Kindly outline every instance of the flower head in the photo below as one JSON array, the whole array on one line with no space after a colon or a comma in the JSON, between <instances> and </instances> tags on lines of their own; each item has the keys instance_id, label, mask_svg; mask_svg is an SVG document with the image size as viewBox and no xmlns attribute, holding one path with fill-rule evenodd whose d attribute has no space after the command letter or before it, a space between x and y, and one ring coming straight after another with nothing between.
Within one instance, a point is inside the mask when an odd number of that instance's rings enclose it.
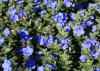
<instances>
[{"instance_id":1,"label":"flower head","mask_svg":"<svg viewBox=\"0 0 100 71\"><path fill-rule=\"evenodd\" d=\"M40 45L44 45L44 41L43 37L39 34L37 34L36 39L36 40Z\"/></svg>"},{"instance_id":2,"label":"flower head","mask_svg":"<svg viewBox=\"0 0 100 71\"><path fill-rule=\"evenodd\" d=\"M72 4L71 0L64 0L64 3L66 7L70 7Z\"/></svg>"},{"instance_id":3,"label":"flower head","mask_svg":"<svg viewBox=\"0 0 100 71\"><path fill-rule=\"evenodd\" d=\"M28 56L32 55L33 51L33 48L30 48L30 46L26 46L28 47L22 49L23 54L24 56Z\"/></svg>"},{"instance_id":4,"label":"flower head","mask_svg":"<svg viewBox=\"0 0 100 71\"><path fill-rule=\"evenodd\" d=\"M56 5L57 1L55 0L49 0L51 1L44 0L43 4L44 2L44 5L46 5L54 10L57 10Z\"/></svg>"},{"instance_id":5,"label":"flower head","mask_svg":"<svg viewBox=\"0 0 100 71\"><path fill-rule=\"evenodd\" d=\"M1 0L4 2L8 2L8 0Z\"/></svg>"},{"instance_id":6,"label":"flower head","mask_svg":"<svg viewBox=\"0 0 100 71\"><path fill-rule=\"evenodd\" d=\"M75 27L73 33L74 31L74 35L80 36L84 34L84 30L83 26L79 25Z\"/></svg>"},{"instance_id":7,"label":"flower head","mask_svg":"<svg viewBox=\"0 0 100 71\"><path fill-rule=\"evenodd\" d=\"M100 52L97 52L92 55L94 59L98 59L99 53Z\"/></svg>"},{"instance_id":8,"label":"flower head","mask_svg":"<svg viewBox=\"0 0 100 71\"><path fill-rule=\"evenodd\" d=\"M23 39L27 39L29 35L29 32L27 30L23 29L19 31L20 38Z\"/></svg>"},{"instance_id":9,"label":"flower head","mask_svg":"<svg viewBox=\"0 0 100 71\"><path fill-rule=\"evenodd\" d=\"M70 14L70 18L73 20L75 20L75 14L71 12Z\"/></svg>"},{"instance_id":10,"label":"flower head","mask_svg":"<svg viewBox=\"0 0 100 71\"><path fill-rule=\"evenodd\" d=\"M4 42L4 38L0 38L0 47Z\"/></svg>"},{"instance_id":11,"label":"flower head","mask_svg":"<svg viewBox=\"0 0 100 71\"><path fill-rule=\"evenodd\" d=\"M92 32L96 32L97 30L97 28L95 24L93 27L92 25Z\"/></svg>"},{"instance_id":12,"label":"flower head","mask_svg":"<svg viewBox=\"0 0 100 71\"><path fill-rule=\"evenodd\" d=\"M85 60L89 57L85 55L81 55L80 58L81 61L84 62L85 62Z\"/></svg>"},{"instance_id":13,"label":"flower head","mask_svg":"<svg viewBox=\"0 0 100 71\"><path fill-rule=\"evenodd\" d=\"M5 28L3 34L4 32L4 34L7 38L10 34L10 29L9 28Z\"/></svg>"},{"instance_id":14,"label":"flower head","mask_svg":"<svg viewBox=\"0 0 100 71\"><path fill-rule=\"evenodd\" d=\"M51 36L47 37L45 40L45 44L48 46L50 46L53 41L53 37Z\"/></svg>"},{"instance_id":15,"label":"flower head","mask_svg":"<svg viewBox=\"0 0 100 71\"><path fill-rule=\"evenodd\" d=\"M37 71L45 71L44 67L43 66L39 66L37 69Z\"/></svg>"},{"instance_id":16,"label":"flower head","mask_svg":"<svg viewBox=\"0 0 100 71\"><path fill-rule=\"evenodd\" d=\"M60 13L62 12L59 13L55 16L52 17L57 23L63 26L66 21L67 20L68 20L67 14L65 13Z\"/></svg>"},{"instance_id":17,"label":"flower head","mask_svg":"<svg viewBox=\"0 0 100 71\"><path fill-rule=\"evenodd\" d=\"M11 69L11 61L10 60L6 60L5 58L3 65L2 63L2 68L4 68L4 71L11 71L12 67Z\"/></svg>"},{"instance_id":18,"label":"flower head","mask_svg":"<svg viewBox=\"0 0 100 71\"><path fill-rule=\"evenodd\" d=\"M25 9L22 9L19 11L21 16L26 16L26 14L24 10Z\"/></svg>"},{"instance_id":19,"label":"flower head","mask_svg":"<svg viewBox=\"0 0 100 71\"><path fill-rule=\"evenodd\" d=\"M9 14L13 16L14 16L17 10L12 7L10 7L8 11Z\"/></svg>"},{"instance_id":20,"label":"flower head","mask_svg":"<svg viewBox=\"0 0 100 71\"><path fill-rule=\"evenodd\" d=\"M24 0L14 0L18 3L17 4L21 5L20 4L24 3Z\"/></svg>"}]
</instances>

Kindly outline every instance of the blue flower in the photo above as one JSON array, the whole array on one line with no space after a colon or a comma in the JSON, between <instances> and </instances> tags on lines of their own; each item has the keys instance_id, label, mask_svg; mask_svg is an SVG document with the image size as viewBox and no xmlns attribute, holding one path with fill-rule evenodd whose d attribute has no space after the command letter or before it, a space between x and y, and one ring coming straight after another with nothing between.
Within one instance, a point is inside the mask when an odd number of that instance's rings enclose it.
<instances>
[{"instance_id":1,"label":"blue flower","mask_svg":"<svg viewBox=\"0 0 100 71\"><path fill-rule=\"evenodd\" d=\"M51 68L55 70L57 70L57 68L54 64L47 62L46 61L46 65Z\"/></svg>"},{"instance_id":2,"label":"blue flower","mask_svg":"<svg viewBox=\"0 0 100 71\"><path fill-rule=\"evenodd\" d=\"M57 23L63 26L66 21L67 20L68 20L67 14L65 13L60 13L62 12L59 13L55 16L52 17Z\"/></svg>"},{"instance_id":3,"label":"blue flower","mask_svg":"<svg viewBox=\"0 0 100 71\"><path fill-rule=\"evenodd\" d=\"M100 43L98 42L96 42L95 46L99 48L100 48Z\"/></svg>"},{"instance_id":4,"label":"blue flower","mask_svg":"<svg viewBox=\"0 0 100 71\"><path fill-rule=\"evenodd\" d=\"M90 48L92 46L90 42L86 41L83 43L82 42L83 50L85 50L83 49Z\"/></svg>"},{"instance_id":5,"label":"blue flower","mask_svg":"<svg viewBox=\"0 0 100 71\"><path fill-rule=\"evenodd\" d=\"M93 54L92 55L94 59L98 59L99 53L100 52L97 52Z\"/></svg>"},{"instance_id":6,"label":"blue flower","mask_svg":"<svg viewBox=\"0 0 100 71\"><path fill-rule=\"evenodd\" d=\"M48 36L45 40L45 44L48 46L50 46L53 41L53 37L52 36Z\"/></svg>"},{"instance_id":7,"label":"blue flower","mask_svg":"<svg viewBox=\"0 0 100 71\"><path fill-rule=\"evenodd\" d=\"M72 4L71 0L64 0L64 3L66 7L70 7Z\"/></svg>"},{"instance_id":8,"label":"blue flower","mask_svg":"<svg viewBox=\"0 0 100 71\"><path fill-rule=\"evenodd\" d=\"M45 10L42 11L38 14L43 15L47 13L47 11Z\"/></svg>"},{"instance_id":9,"label":"blue flower","mask_svg":"<svg viewBox=\"0 0 100 71\"><path fill-rule=\"evenodd\" d=\"M38 34L37 33L36 40L40 45L44 45L44 41L43 37Z\"/></svg>"},{"instance_id":10,"label":"blue flower","mask_svg":"<svg viewBox=\"0 0 100 71\"><path fill-rule=\"evenodd\" d=\"M97 43L97 40L96 39L91 37L92 38L88 38L83 44L82 42L83 49L89 48Z\"/></svg>"},{"instance_id":11,"label":"blue flower","mask_svg":"<svg viewBox=\"0 0 100 71\"><path fill-rule=\"evenodd\" d=\"M68 43L67 45L68 41L66 39L62 39L64 40L61 40L61 44L63 49L69 48L68 47Z\"/></svg>"},{"instance_id":12,"label":"blue flower","mask_svg":"<svg viewBox=\"0 0 100 71\"><path fill-rule=\"evenodd\" d=\"M2 63L2 68L4 68L4 71L11 71L12 70L11 65L11 61L10 60L6 60L5 58L3 65Z\"/></svg>"},{"instance_id":13,"label":"blue flower","mask_svg":"<svg viewBox=\"0 0 100 71\"><path fill-rule=\"evenodd\" d=\"M84 10L80 10L79 13L80 14L83 16L87 15L86 14Z\"/></svg>"},{"instance_id":14,"label":"blue flower","mask_svg":"<svg viewBox=\"0 0 100 71\"><path fill-rule=\"evenodd\" d=\"M8 13L12 16L14 16L17 10L12 7L10 7L8 11Z\"/></svg>"},{"instance_id":15,"label":"blue flower","mask_svg":"<svg viewBox=\"0 0 100 71\"><path fill-rule=\"evenodd\" d=\"M26 16L27 15L24 11L24 9L22 9L19 11L21 16Z\"/></svg>"},{"instance_id":16,"label":"blue flower","mask_svg":"<svg viewBox=\"0 0 100 71\"><path fill-rule=\"evenodd\" d=\"M73 33L74 31L74 35L80 36L84 34L85 33L84 30L83 26L79 25L75 27Z\"/></svg>"},{"instance_id":17,"label":"blue flower","mask_svg":"<svg viewBox=\"0 0 100 71\"><path fill-rule=\"evenodd\" d=\"M91 37L92 38L90 38L86 40L92 44L90 45L94 45L98 42L97 41L96 39Z\"/></svg>"},{"instance_id":18,"label":"blue flower","mask_svg":"<svg viewBox=\"0 0 100 71\"><path fill-rule=\"evenodd\" d=\"M35 7L37 10L40 6L40 0L34 0Z\"/></svg>"},{"instance_id":19,"label":"blue flower","mask_svg":"<svg viewBox=\"0 0 100 71\"><path fill-rule=\"evenodd\" d=\"M33 59L29 59L25 61L25 66L29 68L35 69L36 65L35 67L35 61L31 60Z\"/></svg>"},{"instance_id":20,"label":"blue flower","mask_svg":"<svg viewBox=\"0 0 100 71\"><path fill-rule=\"evenodd\" d=\"M33 51L33 48L30 48L30 46L26 46L26 48L23 48L22 51L24 56L28 56L32 55Z\"/></svg>"},{"instance_id":21,"label":"blue flower","mask_svg":"<svg viewBox=\"0 0 100 71\"><path fill-rule=\"evenodd\" d=\"M19 16L16 14L15 14L17 10L12 7L10 7L8 11L10 15L10 20L14 22L15 24L18 20L19 22Z\"/></svg>"},{"instance_id":22,"label":"blue flower","mask_svg":"<svg viewBox=\"0 0 100 71\"><path fill-rule=\"evenodd\" d=\"M1 0L4 2L8 2L8 0Z\"/></svg>"},{"instance_id":23,"label":"blue flower","mask_svg":"<svg viewBox=\"0 0 100 71\"><path fill-rule=\"evenodd\" d=\"M0 47L4 42L4 38L0 38Z\"/></svg>"},{"instance_id":24,"label":"blue flower","mask_svg":"<svg viewBox=\"0 0 100 71\"><path fill-rule=\"evenodd\" d=\"M88 20L86 24L86 26L89 26L93 24L94 23L90 20Z\"/></svg>"},{"instance_id":25,"label":"blue flower","mask_svg":"<svg viewBox=\"0 0 100 71\"><path fill-rule=\"evenodd\" d=\"M80 4L76 4L73 6L77 9L83 9L83 6Z\"/></svg>"},{"instance_id":26,"label":"blue flower","mask_svg":"<svg viewBox=\"0 0 100 71\"><path fill-rule=\"evenodd\" d=\"M65 31L67 32L71 30L71 27L68 25L65 26Z\"/></svg>"},{"instance_id":27,"label":"blue flower","mask_svg":"<svg viewBox=\"0 0 100 71\"><path fill-rule=\"evenodd\" d=\"M4 32L3 32L6 37L8 37L10 34L11 33L9 28L4 29Z\"/></svg>"},{"instance_id":28,"label":"blue flower","mask_svg":"<svg viewBox=\"0 0 100 71\"><path fill-rule=\"evenodd\" d=\"M44 67L43 66L39 66L37 69L37 71L45 71Z\"/></svg>"},{"instance_id":29,"label":"blue flower","mask_svg":"<svg viewBox=\"0 0 100 71\"><path fill-rule=\"evenodd\" d=\"M92 25L92 32L96 32L97 30L97 28L95 24L93 27Z\"/></svg>"},{"instance_id":30,"label":"blue flower","mask_svg":"<svg viewBox=\"0 0 100 71\"><path fill-rule=\"evenodd\" d=\"M88 57L88 56L85 55L81 55L80 58L81 61L84 62L85 62Z\"/></svg>"},{"instance_id":31,"label":"blue flower","mask_svg":"<svg viewBox=\"0 0 100 71\"><path fill-rule=\"evenodd\" d=\"M44 0L43 4L44 2L44 5L46 5L54 10L57 10L56 5L57 1L56 0L52 0L50 1Z\"/></svg>"},{"instance_id":32,"label":"blue flower","mask_svg":"<svg viewBox=\"0 0 100 71\"><path fill-rule=\"evenodd\" d=\"M70 18L73 20L75 20L75 14L71 12L70 14Z\"/></svg>"},{"instance_id":33,"label":"blue flower","mask_svg":"<svg viewBox=\"0 0 100 71\"><path fill-rule=\"evenodd\" d=\"M19 31L20 38L23 39L27 39L29 35L29 32L27 30L23 29Z\"/></svg>"},{"instance_id":34,"label":"blue flower","mask_svg":"<svg viewBox=\"0 0 100 71\"><path fill-rule=\"evenodd\" d=\"M14 0L18 3L17 4L21 5L20 4L24 3L24 0Z\"/></svg>"},{"instance_id":35,"label":"blue flower","mask_svg":"<svg viewBox=\"0 0 100 71\"><path fill-rule=\"evenodd\" d=\"M89 3L89 6L93 8L97 7L96 6L96 4Z\"/></svg>"},{"instance_id":36,"label":"blue flower","mask_svg":"<svg viewBox=\"0 0 100 71\"><path fill-rule=\"evenodd\" d=\"M19 16L18 15L14 15L13 18L11 18L12 21L16 23L18 20L19 22Z\"/></svg>"},{"instance_id":37,"label":"blue flower","mask_svg":"<svg viewBox=\"0 0 100 71\"><path fill-rule=\"evenodd\" d=\"M94 68L94 71L100 71L100 68Z\"/></svg>"}]
</instances>

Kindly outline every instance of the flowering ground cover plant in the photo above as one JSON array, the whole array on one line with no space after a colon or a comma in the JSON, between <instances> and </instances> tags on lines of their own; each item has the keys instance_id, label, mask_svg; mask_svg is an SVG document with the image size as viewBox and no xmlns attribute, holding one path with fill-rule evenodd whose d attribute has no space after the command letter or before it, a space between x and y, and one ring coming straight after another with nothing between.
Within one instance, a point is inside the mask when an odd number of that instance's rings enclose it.
<instances>
[{"instance_id":1,"label":"flowering ground cover plant","mask_svg":"<svg viewBox=\"0 0 100 71\"><path fill-rule=\"evenodd\" d=\"M100 71L100 0L0 0L0 71Z\"/></svg>"}]
</instances>

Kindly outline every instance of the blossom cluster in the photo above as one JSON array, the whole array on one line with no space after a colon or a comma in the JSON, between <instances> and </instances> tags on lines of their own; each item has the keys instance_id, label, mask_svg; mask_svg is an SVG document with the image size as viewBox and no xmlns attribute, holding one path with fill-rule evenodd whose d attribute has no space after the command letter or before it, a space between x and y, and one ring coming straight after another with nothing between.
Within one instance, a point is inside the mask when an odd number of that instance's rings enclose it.
<instances>
[{"instance_id":1,"label":"blossom cluster","mask_svg":"<svg viewBox=\"0 0 100 71\"><path fill-rule=\"evenodd\" d=\"M100 10L100 1L98 0L79 0L81 1L75 0L1 0L0 3L0 61L1 65L0 71L32 71L30 70L39 71L88 71L100 71L100 39Z\"/></svg>"}]
</instances>

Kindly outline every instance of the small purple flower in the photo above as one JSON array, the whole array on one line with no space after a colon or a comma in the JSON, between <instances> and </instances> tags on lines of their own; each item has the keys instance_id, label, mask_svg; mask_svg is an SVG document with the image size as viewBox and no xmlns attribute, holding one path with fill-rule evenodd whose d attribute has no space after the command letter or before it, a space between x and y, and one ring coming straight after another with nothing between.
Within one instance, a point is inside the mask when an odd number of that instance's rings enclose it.
<instances>
[{"instance_id":1,"label":"small purple flower","mask_svg":"<svg viewBox=\"0 0 100 71\"><path fill-rule=\"evenodd\" d=\"M12 21L16 23L18 20L19 22L19 16L18 15L14 15L14 16L12 20Z\"/></svg>"},{"instance_id":2,"label":"small purple flower","mask_svg":"<svg viewBox=\"0 0 100 71\"><path fill-rule=\"evenodd\" d=\"M52 36L48 36L45 40L45 44L48 46L50 46L53 41L53 37Z\"/></svg>"},{"instance_id":3,"label":"small purple flower","mask_svg":"<svg viewBox=\"0 0 100 71\"><path fill-rule=\"evenodd\" d=\"M4 34L7 38L10 34L11 33L9 28L5 28L3 34L4 32Z\"/></svg>"},{"instance_id":4,"label":"small purple flower","mask_svg":"<svg viewBox=\"0 0 100 71\"><path fill-rule=\"evenodd\" d=\"M52 0L50 1L44 0L43 4L44 2L44 5L46 5L54 10L57 10L56 5L57 1L56 0Z\"/></svg>"},{"instance_id":5,"label":"small purple flower","mask_svg":"<svg viewBox=\"0 0 100 71\"><path fill-rule=\"evenodd\" d=\"M91 43L87 41L86 40L83 44L82 42L83 50L87 48L90 48L91 47Z\"/></svg>"},{"instance_id":6,"label":"small purple flower","mask_svg":"<svg viewBox=\"0 0 100 71\"><path fill-rule=\"evenodd\" d=\"M96 4L89 3L89 6L93 8L97 7L96 6Z\"/></svg>"},{"instance_id":7,"label":"small purple flower","mask_svg":"<svg viewBox=\"0 0 100 71\"><path fill-rule=\"evenodd\" d=\"M33 51L33 48L30 48L30 46L26 46L28 47L22 49L23 54L24 56L28 56L32 55Z\"/></svg>"},{"instance_id":8,"label":"small purple flower","mask_svg":"<svg viewBox=\"0 0 100 71\"><path fill-rule=\"evenodd\" d=\"M24 3L24 0L14 0L18 3L17 4L21 5L20 4Z\"/></svg>"},{"instance_id":9,"label":"small purple flower","mask_svg":"<svg viewBox=\"0 0 100 71\"><path fill-rule=\"evenodd\" d=\"M71 0L64 0L64 3L66 7L70 7L72 4Z\"/></svg>"},{"instance_id":10,"label":"small purple flower","mask_svg":"<svg viewBox=\"0 0 100 71\"><path fill-rule=\"evenodd\" d=\"M83 16L87 15L86 14L84 10L80 10L79 13L80 14Z\"/></svg>"},{"instance_id":11,"label":"small purple flower","mask_svg":"<svg viewBox=\"0 0 100 71\"><path fill-rule=\"evenodd\" d=\"M63 26L66 21L67 20L68 20L67 14L65 13L60 13L62 12L59 13L55 16L52 17L57 23L62 25Z\"/></svg>"},{"instance_id":12,"label":"small purple flower","mask_svg":"<svg viewBox=\"0 0 100 71\"><path fill-rule=\"evenodd\" d=\"M61 44L63 49L69 48L68 47L68 43L67 45L68 41L66 39L62 39L64 40L61 40Z\"/></svg>"},{"instance_id":13,"label":"small purple flower","mask_svg":"<svg viewBox=\"0 0 100 71\"><path fill-rule=\"evenodd\" d=\"M90 19L88 22L87 20L86 26L89 26L93 24L93 23Z\"/></svg>"},{"instance_id":14,"label":"small purple flower","mask_svg":"<svg viewBox=\"0 0 100 71\"><path fill-rule=\"evenodd\" d=\"M4 38L0 38L0 47L4 42Z\"/></svg>"},{"instance_id":15,"label":"small purple flower","mask_svg":"<svg viewBox=\"0 0 100 71\"><path fill-rule=\"evenodd\" d=\"M80 36L84 34L85 33L84 30L83 26L79 25L75 27L73 31L74 33L74 35Z\"/></svg>"},{"instance_id":16,"label":"small purple flower","mask_svg":"<svg viewBox=\"0 0 100 71\"><path fill-rule=\"evenodd\" d=\"M70 12L72 13L70 13L70 18L73 20L75 20L75 13Z\"/></svg>"},{"instance_id":17,"label":"small purple flower","mask_svg":"<svg viewBox=\"0 0 100 71\"><path fill-rule=\"evenodd\" d=\"M11 65L11 61L10 60L6 60L5 58L3 65L2 63L2 68L4 68L4 71L12 71Z\"/></svg>"},{"instance_id":18,"label":"small purple flower","mask_svg":"<svg viewBox=\"0 0 100 71\"><path fill-rule=\"evenodd\" d=\"M45 10L42 11L38 14L43 15L47 13L47 11Z\"/></svg>"},{"instance_id":19,"label":"small purple flower","mask_svg":"<svg viewBox=\"0 0 100 71\"><path fill-rule=\"evenodd\" d=\"M29 32L27 30L23 29L19 31L20 38L23 39L27 39L29 35Z\"/></svg>"},{"instance_id":20,"label":"small purple flower","mask_svg":"<svg viewBox=\"0 0 100 71\"><path fill-rule=\"evenodd\" d=\"M1 0L4 2L8 2L8 0Z\"/></svg>"},{"instance_id":21,"label":"small purple flower","mask_svg":"<svg viewBox=\"0 0 100 71\"><path fill-rule=\"evenodd\" d=\"M35 69L36 65L35 67L35 61L31 60L33 59L29 59L25 61L25 66L29 68L30 70L30 68Z\"/></svg>"},{"instance_id":22,"label":"small purple flower","mask_svg":"<svg viewBox=\"0 0 100 71\"><path fill-rule=\"evenodd\" d=\"M65 26L65 31L67 32L71 30L71 27L68 25Z\"/></svg>"},{"instance_id":23,"label":"small purple flower","mask_svg":"<svg viewBox=\"0 0 100 71\"><path fill-rule=\"evenodd\" d=\"M94 71L100 71L100 68L94 68Z\"/></svg>"},{"instance_id":24,"label":"small purple flower","mask_svg":"<svg viewBox=\"0 0 100 71\"><path fill-rule=\"evenodd\" d=\"M9 14L13 16L14 16L17 10L12 7L10 7L8 11Z\"/></svg>"},{"instance_id":25,"label":"small purple flower","mask_svg":"<svg viewBox=\"0 0 100 71\"><path fill-rule=\"evenodd\" d=\"M39 66L37 69L37 71L45 71L44 67L43 66Z\"/></svg>"},{"instance_id":26,"label":"small purple flower","mask_svg":"<svg viewBox=\"0 0 100 71\"><path fill-rule=\"evenodd\" d=\"M40 45L44 45L44 40L42 36L38 34L37 33L36 40Z\"/></svg>"},{"instance_id":27,"label":"small purple flower","mask_svg":"<svg viewBox=\"0 0 100 71\"><path fill-rule=\"evenodd\" d=\"M21 16L26 16L26 12L25 14L24 9L22 9L19 11Z\"/></svg>"},{"instance_id":28,"label":"small purple flower","mask_svg":"<svg viewBox=\"0 0 100 71\"><path fill-rule=\"evenodd\" d=\"M10 20L16 23L18 20L19 22L19 16L16 14L14 14L18 11L12 7L10 7L8 11L10 15Z\"/></svg>"},{"instance_id":29,"label":"small purple flower","mask_svg":"<svg viewBox=\"0 0 100 71\"><path fill-rule=\"evenodd\" d=\"M84 62L85 62L88 57L88 56L85 55L81 55L80 58L81 61Z\"/></svg>"},{"instance_id":30,"label":"small purple flower","mask_svg":"<svg viewBox=\"0 0 100 71\"><path fill-rule=\"evenodd\" d=\"M98 59L99 52L97 52L92 55L94 59Z\"/></svg>"},{"instance_id":31,"label":"small purple flower","mask_svg":"<svg viewBox=\"0 0 100 71\"><path fill-rule=\"evenodd\" d=\"M96 39L91 37L92 38L86 40L92 44L90 45L94 45L98 42L97 41Z\"/></svg>"},{"instance_id":32,"label":"small purple flower","mask_svg":"<svg viewBox=\"0 0 100 71\"><path fill-rule=\"evenodd\" d=\"M76 4L73 6L77 9L83 9L83 6L80 4Z\"/></svg>"},{"instance_id":33,"label":"small purple flower","mask_svg":"<svg viewBox=\"0 0 100 71\"><path fill-rule=\"evenodd\" d=\"M92 32L96 32L97 30L97 28L95 24L93 27L92 25Z\"/></svg>"}]
</instances>

